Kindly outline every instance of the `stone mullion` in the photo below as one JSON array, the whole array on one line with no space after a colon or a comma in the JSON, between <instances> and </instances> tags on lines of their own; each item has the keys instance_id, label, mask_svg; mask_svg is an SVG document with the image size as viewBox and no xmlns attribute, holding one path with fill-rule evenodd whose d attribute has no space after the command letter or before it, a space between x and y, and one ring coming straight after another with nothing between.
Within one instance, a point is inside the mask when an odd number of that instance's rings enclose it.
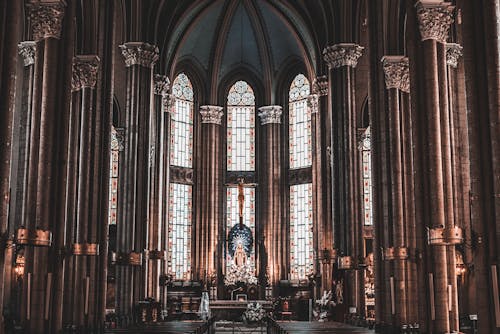
<instances>
[{"instance_id":1,"label":"stone mullion","mask_svg":"<svg viewBox=\"0 0 500 334\"><path fill-rule=\"evenodd\" d=\"M149 116L152 80L152 69L158 58L158 49L154 46L145 43L135 42L128 42L120 47L125 60L126 70L127 102L125 114L125 145L124 154L120 155L118 217L117 242L117 249L119 261L117 268L117 311L120 326L127 326L132 320L134 304L144 298L144 273L140 263L132 263L129 258L129 253L139 258L145 247L146 230L144 226L147 221L148 209L147 205L148 195L147 179L149 156Z\"/></svg>"}]
</instances>

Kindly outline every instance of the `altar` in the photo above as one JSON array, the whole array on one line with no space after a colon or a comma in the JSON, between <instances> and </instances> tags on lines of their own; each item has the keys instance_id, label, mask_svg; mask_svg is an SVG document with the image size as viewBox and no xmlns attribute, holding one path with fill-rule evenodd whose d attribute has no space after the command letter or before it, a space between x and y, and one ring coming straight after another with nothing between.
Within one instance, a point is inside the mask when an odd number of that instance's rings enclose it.
<instances>
[{"instance_id":1,"label":"altar","mask_svg":"<svg viewBox=\"0 0 500 334\"><path fill-rule=\"evenodd\" d=\"M261 304L264 309L269 313L273 310L273 305L272 301L266 300L255 300L251 301L235 300L218 300L214 301L210 301L210 305L211 315L215 316L216 320L233 320L240 319L243 313L247 308L248 303L257 303Z\"/></svg>"}]
</instances>

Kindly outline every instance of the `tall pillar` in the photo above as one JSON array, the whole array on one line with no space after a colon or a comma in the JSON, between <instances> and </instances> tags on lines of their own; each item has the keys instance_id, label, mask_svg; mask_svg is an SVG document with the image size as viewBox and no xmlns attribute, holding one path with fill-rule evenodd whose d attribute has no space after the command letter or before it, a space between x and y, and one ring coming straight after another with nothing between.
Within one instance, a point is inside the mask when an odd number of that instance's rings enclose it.
<instances>
[{"instance_id":1,"label":"tall pillar","mask_svg":"<svg viewBox=\"0 0 500 334\"><path fill-rule=\"evenodd\" d=\"M219 274L218 262L217 260L221 255L222 246L219 240L219 224L221 220L221 213L220 208L222 171L221 166L221 125L223 114L223 106L205 105L200 107L201 123L201 137L202 139L200 156L200 170L197 176L200 181L199 186L200 198L201 200L199 204L201 208L200 215L197 219L197 237L201 239L199 243L200 247L195 255L199 258L198 275L206 284L211 277Z\"/></svg>"},{"instance_id":2,"label":"tall pillar","mask_svg":"<svg viewBox=\"0 0 500 334\"><path fill-rule=\"evenodd\" d=\"M54 70L64 68L59 65L60 41L61 33L66 4L64 1L30 3L27 5L34 39L36 43L33 95L29 157L28 182L26 198L27 205L24 225L28 235L40 232L34 242L28 237L26 243L25 254L26 260L23 293L23 303L25 307L21 310L26 329L32 333L42 333L49 329L48 321L52 311L56 312L58 305L52 305L52 292L54 277L51 268L52 264L48 256L53 254L48 247L31 247L33 243L42 243L46 246L51 245L49 238L59 223L55 218L55 207L61 199L57 197L58 191L55 158L57 152L56 148L60 141L56 139L57 127L60 111L59 100L62 96L58 84L62 71ZM18 244L23 237L18 234ZM59 237L55 242L60 242Z\"/></svg>"},{"instance_id":3,"label":"tall pillar","mask_svg":"<svg viewBox=\"0 0 500 334\"><path fill-rule=\"evenodd\" d=\"M95 111L96 99L96 85L100 58L95 55L80 55L73 58L73 76L72 83L73 99L72 110L75 122L76 142L77 165L75 166L77 171L76 192L76 204L74 214L76 218L72 237L73 269L73 284L71 288L73 301L72 310L73 316L72 323L79 328L88 328L94 324L89 316L95 312L95 303L90 302L95 299L97 284L96 279L97 275L95 259L98 254L99 247L97 238L96 223L92 216L91 200L94 195L92 186L93 159L98 149L94 142L97 135L96 130L96 115Z\"/></svg>"},{"instance_id":4,"label":"tall pillar","mask_svg":"<svg viewBox=\"0 0 500 334\"><path fill-rule=\"evenodd\" d=\"M400 106L400 92L409 93L409 65L408 58L400 56L384 56L382 60L388 99L389 147L390 154L391 198L392 213L391 218L392 230L388 232L392 235L391 242L384 250L384 260L393 261L392 272L389 283L391 295L391 313L394 318L393 324L399 328L407 323L407 310L408 306L406 269L408 256L406 237L407 232L404 207L403 162L402 121L402 110Z\"/></svg>"},{"instance_id":5,"label":"tall pillar","mask_svg":"<svg viewBox=\"0 0 500 334\"><path fill-rule=\"evenodd\" d=\"M282 107L274 105L260 107L258 112L263 130L263 141L264 151L262 157L263 162L261 195L264 200L262 201L263 205L261 218L263 235L264 252L261 253L265 259L262 264L261 271L265 273L269 279L270 286L275 287L278 283L280 279L285 279L289 254L286 240L288 240L287 229L283 227L281 217L282 206L281 197L282 170L281 125Z\"/></svg>"},{"instance_id":6,"label":"tall pillar","mask_svg":"<svg viewBox=\"0 0 500 334\"><path fill-rule=\"evenodd\" d=\"M170 87L170 82L167 76L156 74L153 79L154 91L154 105L152 109L150 121L150 137L149 144L150 150L149 181L149 208L146 259L146 269L147 289L146 294L148 298L160 299L159 288L159 277L161 273L161 261L166 261L166 249L161 245L162 235L166 232L162 225L161 210L160 193L165 185L160 175L162 147L162 139L166 142L171 142L162 136L162 130L165 131L162 126L163 112L163 100L168 98L167 94ZM167 135L170 129L167 129Z\"/></svg>"},{"instance_id":7,"label":"tall pillar","mask_svg":"<svg viewBox=\"0 0 500 334\"><path fill-rule=\"evenodd\" d=\"M120 156L119 173L117 236L117 289L116 294L118 319L120 326L127 326L133 320L133 308L136 303L144 298L145 294L144 284L145 280L143 268L142 253L146 246L146 241L148 210L148 169L150 156L149 139L150 104L152 97L152 84L153 76L152 69L158 59L158 50L156 46L141 42L128 42L120 46L125 61L126 71L127 103L124 117L125 123L125 148Z\"/></svg>"},{"instance_id":8,"label":"tall pillar","mask_svg":"<svg viewBox=\"0 0 500 334\"><path fill-rule=\"evenodd\" d=\"M332 204L335 244L339 258L339 269L354 269L354 259L359 255L355 246L355 235L356 225L361 221L359 175L359 170L356 133L357 128L355 99L354 70L364 48L356 44L346 43L326 47L323 52L323 57L329 68L329 104L332 110L332 134L331 151L333 156L332 167ZM345 301L350 305L354 305L357 287L355 283L355 273L344 274L344 285L347 290Z\"/></svg>"},{"instance_id":9,"label":"tall pillar","mask_svg":"<svg viewBox=\"0 0 500 334\"><path fill-rule=\"evenodd\" d=\"M426 173L429 181L427 199L430 210L429 221L430 226L428 243L432 254L432 270L429 274L429 285L431 297L431 317L433 321L433 330L437 333L448 333L452 330L457 330L458 320L453 310L454 306L449 297L453 295L454 286L451 282L455 279L455 272L450 273L448 263L455 255L453 245L456 239L453 215L451 168L450 160L451 156L449 137L450 132L448 110L445 45L450 26L453 21L453 12L454 8L450 3L435 1L419 1L416 6L423 51L425 71L424 76L426 84L424 89L425 103L425 110L419 111L426 115L426 124L421 124L427 128L428 138L428 152L422 153L427 155L427 168Z\"/></svg>"}]
</instances>

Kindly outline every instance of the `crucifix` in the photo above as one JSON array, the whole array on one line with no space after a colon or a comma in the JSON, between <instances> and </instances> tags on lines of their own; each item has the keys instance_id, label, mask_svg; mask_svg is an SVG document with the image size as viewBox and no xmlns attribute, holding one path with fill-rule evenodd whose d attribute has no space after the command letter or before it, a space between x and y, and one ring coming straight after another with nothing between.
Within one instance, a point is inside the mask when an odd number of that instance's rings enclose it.
<instances>
[{"instance_id":1,"label":"crucifix","mask_svg":"<svg viewBox=\"0 0 500 334\"><path fill-rule=\"evenodd\" d=\"M238 188L238 195L239 215L239 220L240 228L244 227L243 226L243 218L244 198L245 200L244 192L244 188L256 187L258 185L255 183L245 183L244 178L242 177L237 178L238 183L236 184L226 184L226 186L237 186Z\"/></svg>"}]
</instances>

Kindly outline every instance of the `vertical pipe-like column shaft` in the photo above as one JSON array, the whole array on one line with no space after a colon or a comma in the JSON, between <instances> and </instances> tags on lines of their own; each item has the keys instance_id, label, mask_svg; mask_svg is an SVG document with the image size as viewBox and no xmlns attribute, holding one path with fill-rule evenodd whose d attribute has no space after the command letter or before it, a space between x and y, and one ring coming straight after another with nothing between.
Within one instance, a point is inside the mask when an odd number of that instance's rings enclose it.
<instances>
[{"instance_id":1,"label":"vertical pipe-like column shaft","mask_svg":"<svg viewBox=\"0 0 500 334\"><path fill-rule=\"evenodd\" d=\"M152 96L152 68L158 59L158 48L150 44L139 42L128 42L120 46L125 62L127 77L126 85L127 89L127 103L124 117L125 123L125 147L120 157L119 172L119 181L117 235L117 249L119 260L117 267L117 307L118 319L121 326L127 326L132 320L134 303L144 298L144 273L141 267L142 261L140 256L146 245L146 225L148 214L148 185L147 181L149 160L149 126L150 104ZM130 261L133 257L136 261Z\"/></svg>"},{"instance_id":2,"label":"vertical pipe-like column shaft","mask_svg":"<svg viewBox=\"0 0 500 334\"><path fill-rule=\"evenodd\" d=\"M220 256L219 229L219 224L221 220L220 206L221 182L222 173L220 160L221 148L221 125L223 113L223 107L210 105L200 106L201 122L201 136L202 140L200 165L202 169L201 174L203 178L200 184L201 206L202 210L199 217L197 217L199 227L201 227L202 246L199 250L200 258L199 274L205 282L211 277L219 272L219 270L216 259Z\"/></svg>"},{"instance_id":3,"label":"vertical pipe-like column shaft","mask_svg":"<svg viewBox=\"0 0 500 334\"><path fill-rule=\"evenodd\" d=\"M332 153L333 157L332 180L332 202L333 220L335 235L335 244L339 251L339 255L350 258L350 264L348 269L352 269L354 264L352 257L357 255L354 234L361 218L359 198L360 193L358 176L359 172L356 128L357 130L354 83L354 70L364 48L356 44L338 44L324 48L323 56L329 67L329 101L332 111ZM347 282L354 282L354 275L351 280L345 277L344 285L354 287L353 291L347 290L347 302L353 306L357 287Z\"/></svg>"},{"instance_id":4,"label":"vertical pipe-like column shaft","mask_svg":"<svg viewBox=\"0 0 500 334\"><path fill-rule=\"evenodd\" d=\"M262 159L265 162L263 172L263 182L261 195L266 199L263 202L262 217L265 253L265 262L261 272L267 273L269 277L269 282L271 286L275 287L281 278L283 280L286 272L286 262L285 258L288 257L288 248L285 244L283 237L283 232L287 230L283 228L281 219L280 219L282 207L280 189L282 178L281 172L282 168L281 163L281 126L282 106L268 106L260 107L258 114L261 120L264 148Z\"/></svg>"}]
</instances>

